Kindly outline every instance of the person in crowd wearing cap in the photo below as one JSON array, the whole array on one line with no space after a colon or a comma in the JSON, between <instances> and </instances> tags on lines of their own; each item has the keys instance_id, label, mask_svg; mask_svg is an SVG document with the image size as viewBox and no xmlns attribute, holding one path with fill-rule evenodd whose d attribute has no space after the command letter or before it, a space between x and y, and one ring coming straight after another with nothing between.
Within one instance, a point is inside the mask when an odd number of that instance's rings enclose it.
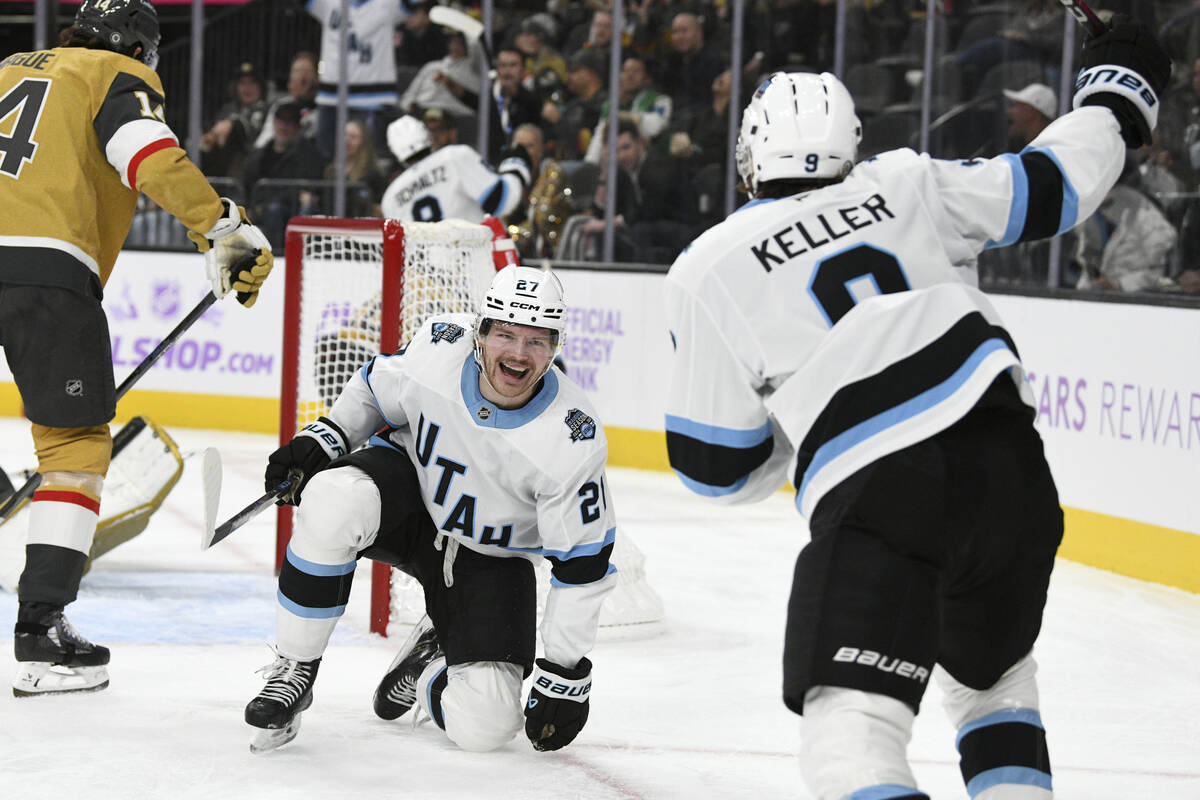
<instances>
[{"instance_id":1,"label":"person in crowd wearing cap","mask_svg":"<svg viewBox=\"0 0 1200 800\"><path fill-rule=\"evenodd\" d=\"M314 141L301 135L302 107L297 103L289 102L280 105L275 111L273 123L274 135L265 145L254 149L245 160L244 181L247 195L261 220L261 226L274 246L282 246L284 225L292 215L314 212L312 205L314 198L309 190L291 186L262 185L263 180L321 180L327 160Z\"/></svg>"},{"instance_id":2,"label":"person in crowd wearing cap","mask_svg":"<svg viewBox=\"0 0 1200 800\"><path fill-rule=\"evenodd\" d=\"M211 176L240 177L244 159L263 129L268 109L267 83L252 62L241 62L228 85L228 100L217 112L214 122L201 137L201 166L204 172Z\"/></svg>"},{"instance_id":3,"label":"person in crowd wearing cap","mask_svg":"<svg viewBox=\"0 0 1200 800\"><path fill-rule=\"evenodd\" d=\"M291 103L299 106L301 110L301 135L310 138L316 138L316 104L318 73L318 63L315 55L307 51L298 51L292 59L286 86L287 93L275 99L269 108L266 120L254 146L260 147L266 144L274 134L273 120L276 109L284 103Z\"/></svg>"},{"instance_id":4,"label":"person in crowd wearing cap","mask_svg":"<svg viewBox=\"0 0 1200 800\"><path fill-rule=\"evenodd\" d=\"M602 55L594 50L586 49L573 55L568 66L567 83L571 96L562 106L548 100L542 108L542 117L550 130L557 158L561 160L580 160L586 152L593 132L600 118L601 110L609 97L605 87L606 64Z\"/></svg>"},{"instance_id":5,"label":"person in crowd wearing cap","mask_svg":"<svg viewBox=\"0 0 1200 800\"><path fill-rule=\"evenodd\" d=\"M1007 112L1009 121L1008 138L1009 149L1013 152L1019 152L1057 117L1058 103L1056 94L1050 87L1040 83L1032 83L1017 91L1005 89L1002 93L1010 102Z\"/></svg>"},{"instance_id":6,"label":"person in crowd wearing cap","mask_svg":"<svg viewBox=\"0 0 1200 800\"><path fill-rule=\"evenodd\" d=\"M561 53L552 44L553 36L543 23L554 20L546 15L535 15L522 22L514 37L514 43L525 57L525 85L532 90L544 101L562 102L561 95L566 82L568 70L566 61Z\"/></svg>"},{"instance_id":7,"label":"person in crowd wearing cap","mask_svg":"<svg viewBox=\"0 0 1200 800\"><path fill-rule=\"evenodd\" d=\"M469 47L462 32L447 29L448 51L446 57L424 64L400 97L400 106L406 113L417 114L423 109L438 108L452 113L461 118L475 118L479 96L481 57L478 47Z\"/></svg>"}]
</instances>

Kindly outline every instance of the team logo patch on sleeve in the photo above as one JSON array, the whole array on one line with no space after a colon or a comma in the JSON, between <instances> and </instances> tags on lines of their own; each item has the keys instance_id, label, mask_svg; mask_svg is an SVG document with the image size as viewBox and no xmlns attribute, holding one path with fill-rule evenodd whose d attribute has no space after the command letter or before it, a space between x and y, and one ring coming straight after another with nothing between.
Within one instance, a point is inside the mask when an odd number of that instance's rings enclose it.
<instances>
[{"instance_id":1,"label":"team logo patch on sleeve","mask_svg":"<svg viewBox=\"0 0 1200 800\"><path fill-rule=\"evenodd\" d=\"M465 329L457 324L442 322L437 322L432 325L432 329L431 342L435 344L439 341L443 340L452 343L458 340L465 333Z\"/></svg>"},{"instance_id":2,"label":"team logo patch on sleeve","mask_svg":"<svg viewBox=\"0 0 1200 800\"><path fill-rule=\"evenodd\" d=\"M572 441L588 440L595 438L596 428L595 420L578 409L570 409L567 413L564 421L571 432L570 437Z\"/></svg>"}]
</instances>

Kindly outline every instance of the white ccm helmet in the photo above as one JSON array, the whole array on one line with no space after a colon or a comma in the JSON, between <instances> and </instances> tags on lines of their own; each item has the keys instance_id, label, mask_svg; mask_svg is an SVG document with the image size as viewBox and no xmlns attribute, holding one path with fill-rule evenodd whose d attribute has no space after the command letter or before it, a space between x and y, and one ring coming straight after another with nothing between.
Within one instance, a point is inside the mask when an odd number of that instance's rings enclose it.
<instances>
[{"instance_id":1,"label":"white ccm helmet","mask_svg":"<svg viewBox=\"0 0 1200 800\"><path fill-rule=\"evenodd\" d=\"M735 151L739 174L753 197L764 182L783 179L837 180L845 176L853 166L861 133L861 124L855 113L853 100L843 83L831 73L796 73L774 72L759 86L745 110Z\"/></svg>"},{"instance_id":2,"label":"white ccm helmet","mask_svg":"<svg viewBox=\"0 0 1200 800\"><path fill-rule=\"evenodd\" d=\"M560 352L565 338L565 304L562 284L555 274L537 268L510 264L496 273L485 295L476 323L475 355L479 363L483 364L481 344L493 321L546 328L553 331L554 356Z\"/></svg>"},{"instance_id":3,"label":"white ccm helmet","mask_svg":"<svg viewBox=\"0 0 1200 800\"><path fill-rule=\"evenodd\" d=\"M414 156L422 151L432 149L432 139L428 129L422 121L407 115L395 120L389 124L386 132L388 147L402 164L406 164Z\"/></svg>"}]
</instances>

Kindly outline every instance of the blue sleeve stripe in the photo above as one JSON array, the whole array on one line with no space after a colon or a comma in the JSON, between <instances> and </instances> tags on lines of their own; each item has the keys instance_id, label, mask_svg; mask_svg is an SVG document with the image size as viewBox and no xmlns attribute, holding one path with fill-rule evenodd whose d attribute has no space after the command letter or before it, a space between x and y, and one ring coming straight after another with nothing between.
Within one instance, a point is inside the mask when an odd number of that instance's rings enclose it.
<instances>
[{"instance_id":1,"label":"blue sleeve stripe","mask_svg":"<svg viewBox=\"0 0 1200 800\"><path fill-rule=\"evenodd\" d=\"M1013 187L1012 192L1013 196L1006 228L1000 241L988 241L985 245L985 249L1011 245L1018 240L1024 228L1029 204L1029 188L1027 175L1018 155L1009 153L997 156L1007 163L1012 173Z\"/></svg>"},{"instance_id":2,"label":"blue sleeve stripe","mask_svg":"<svg viewBox=\"0 0 1200 800\"><path fill-rule=\"evenodd\" d=\"M734 448L753 448L773 438L773 430L770 421L755 429L734 429L700 423L681 417L667 414L665 421L666 431L690 437L704 443Z\"/></svg>"},{"instance_id":3,"label":"blue sleeve stripe","mask_svg":"<svg viewBox=\"0 0 1200 800\"><path fill-rule=\"evenodd\" d=\"M1037 152L1050 159L1061 173L1063 186L1062 208L1057 233L1061 234L1076 225L1078 221L1078 193L1068 179L1066 171L1052 149L1042 147L1032 148L1027 147L1021 152Z\"/></svg>"},{"instance_id":4,"label":"blue sleeve stripe","mask_svg":"<svg viewBox=\"0 0 1200 800\"><path fill-rule=\"evenodd\" d=\"M956 738L956 749L960 748L962 740L971 733L982 728L993 725L1011 723L1023 723L1035 726L1045 730L1038 710L1030 708L1011 708L996 711L966 723L960 728Z\"/></svg>"},{"instance_id":5,"label":"blue sleeve stripe","mask_svg":"<svg viewBox=\"0 0 1200 800\"><path fill-rule=\"evenodd\" d=\"M969 795L973 798L990 788L1000 785L1017 785L1037 787L1048 792L1052 790L1052 778L1050 774L1028 767L1006 766L991 769L980 773L970 780L966 787Z\"/></svg>"},{"instance_id":6,"label":"blue sleeve stripe","mask_svg":"<svg viewBox=\"0 0 1200 800\"><path fill-rule=\"evenodd\" d=\"M504 207L504 203L508 193L508 187L503 178L500 178L478 197L477 203L486 213L493 214ZM489 201L496 193L499 188L499 198L493 206Z\"/></svg>"},{"instance_id":7,"label":"blue sleeve stripe","mask_svg":"<svg viewBox=\"0 0 1200 800\"><path fill-rule=\"evenodd\" d=\"M743 476L730 485L720 486L714 486L697 481L687 476L678 470L674 470L676 474L684 485L694 493L707 497L719 497L733 494L740 490L746 483L748 479L748 475Z\"/></svg>"},{"instance_id":8,"label":"blue sleeve stripe","mask_svg":"<svg viewBox=\"0 0 1200 800\"><path fill-rule=\"evenodd\" d=\"M287 611L297 616L308 619L329 619L341 617L346 609L346 604L332 607L314 608L299 605L283 595L282 591L277 591L277 601Z\"/></svg>"},{"instance_id":9,"label":"blue sleeve stripe","mask_svg":"<svg viewBox=\"0 0 1200 800\"><path fill-rule=\"evenodd\" d=\"M355 571L356 565L355 561L334 565L320 564L306 560L296 555L289 544L286 551L286 558L292 565L305 574L323 577L347 575Z\"/></svg>"},{"instance_id":10,"label":"blue sleeve stripe","mask_svg":"<svg viewBox=\"0 0 1200 800\"><path fill-rule=\"evenodd\" d=\"M596 555L607 546L614 544L616 528L609 528L601 541L577 545L566 551L543 549L539 550L543 556L564 561L579 557Z\"/></svg>"},{"instance_id":11,"label":"blue sleeve stripe","mask_svg":"<svg viewBox=\"0 0 1200 800\"><path fill-rule=\"evenodd\" d=\"M572 584L561 581L552 575L550 581L551 586L566 588L573 588L581 586L587 586L592 584ZM617 569L614 565L610 563L605 574L601 580L616 573Z\"/></svg>"}]
</instances>

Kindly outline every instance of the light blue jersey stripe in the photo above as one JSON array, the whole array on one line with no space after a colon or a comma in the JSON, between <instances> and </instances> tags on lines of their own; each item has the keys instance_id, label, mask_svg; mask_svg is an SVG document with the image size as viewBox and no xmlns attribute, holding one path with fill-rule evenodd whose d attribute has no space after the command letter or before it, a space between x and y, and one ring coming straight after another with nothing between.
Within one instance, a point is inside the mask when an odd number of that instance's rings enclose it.
<instances>
[{"instance_id":1,"label":"light blue jersey stripe","mask_svg":"<svg viewBox=\"0 0 1200 800\"><path fill-rule=\"evenodd\" d=\"M997 156L1008 164L1012 174L1013 186L1013 196L1006 228L1001 240L997 242L989 240L985 245L985 249L1011 245L1017 241L1024 227L1029 205L1029 193L1028 178L1023 165L1018 155L1009 153Z\"/></svg>"},{"instance_id":2,"label":"light blue jersey stripe","mask_svg":"<svg viewBox=\"0 0 1200 800\"><path fill-rule=\"evenodd\" d=\"M754 429L735 429L701 423L679 416L667 414L665 418L666 431L687 436L709 444L735 448L751 448L773 438L773 431L770 421Z\"/></svg>"},{"instance_id":3,"label":"light blue jersey stripe","mask_svg":"<svg viewBox=\"0 0 1200 800\"><path fill-rule=\"evenodd\" d=\"M748 482L748 475L743 476L733 483L727 486L715 486L703 483L690 478L677 470L674 471L684 485L691 491L704 497L720 497L736 493Z\"/></svg>"},{"instance_id":4,"label":"light blue jersey stripe","mask_svg":"<svg viewBox=\"0 0 1200 800\"><path fill-rule=\"evenodd\" d=\"M1011 784L1037 787L1048 791L1052 791L1052 776L1039 770L1026 767L1007 766L984 771L976 775L967 785L968 794L973 798L988 789L998 785Z\"/></svg>"},{"instance_id":5,"label":"light blue jersey stripe","mask_svg":"<svg viewBox=\"0 0 1200 800\"><path fill-rule=\"evenodd\" d=\"M894 784L881 784L858 790L847 796L843 800L889 800L893 798L914 797L927 797L915 788Z\"/></svg>"},{"instance_id":6,"label":"light blue jersey stripe","mask_svg":"<svg viewBox=\"0 0 1200 800\"><path fill-rule=\"evenodd\" d=\"M296 555L289 544L286 551L286 557L289 562L300 571L310 575L323 577L347 575L355 571L357 562L353 561L341 564L329 565L308 561Z\"/></svg>"}]
</instances>

